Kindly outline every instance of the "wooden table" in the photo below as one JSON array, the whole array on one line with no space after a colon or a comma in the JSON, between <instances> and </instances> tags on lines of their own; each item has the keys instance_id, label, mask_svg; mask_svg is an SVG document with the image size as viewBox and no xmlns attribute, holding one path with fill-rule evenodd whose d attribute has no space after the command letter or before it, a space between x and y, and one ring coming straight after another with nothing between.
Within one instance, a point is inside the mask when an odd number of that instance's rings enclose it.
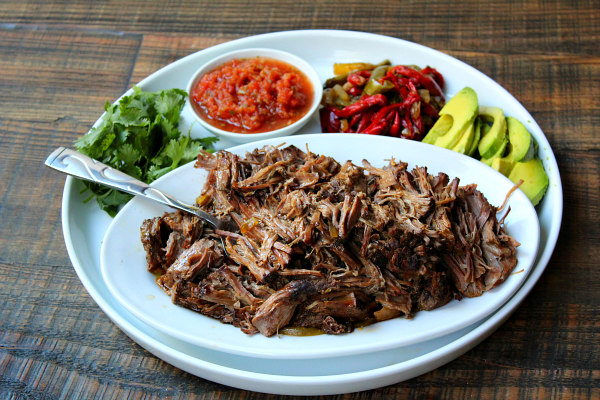
<instances>
[{"instance_id":1,"label":"wooden table","mask_svg":"<svg viewBox=\"0 0 600 400\"><path fill-rule=\"evenodd\" d=\"M73 140L86 132L101 113L105 101L113 101L135 83L161 67L191 53L222 42L264 32L316 28L359 30L383 34L424 44L461 59L492 77L522 102L543 129L557 157L563 182L565 206L561 235L551 261L537 285L513 316L487 340L451 363L409 381L363 393L335 396L346 399L399 398L600 398L600 231L599 224L600 140L600 2L591 1L504 2L380 1L376 3L354 0L339 3L308 1L127 1L4 1L0 3L0 216L4 224L0 238L0 398L159 398L246 399L279 398L230 388L190 375L153 356L122 333L92 300L74 272L61 233L61 200L64 177L42 166L43 159L57 146L70 146Z\"/></svg>"}]
</instances>

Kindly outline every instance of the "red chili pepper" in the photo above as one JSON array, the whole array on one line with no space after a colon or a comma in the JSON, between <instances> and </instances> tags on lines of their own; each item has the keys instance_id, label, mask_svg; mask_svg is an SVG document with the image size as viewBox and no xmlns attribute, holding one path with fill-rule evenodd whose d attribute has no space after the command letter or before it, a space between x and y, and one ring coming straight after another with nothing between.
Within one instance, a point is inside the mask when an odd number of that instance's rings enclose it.
<instances>
[{"instance_id":1,"label":"red chili pepper","mask_svg":"<svg viewBox=\"0 0 600 400\"><path fill-rule=\"evenodd\" d=\"M433 78L407 66L401 65L396 66L392 67L388 73L391 71L392 73L405 76L414 79L419 83L425 87L433 96L439 96L444 99L444 95L442 90L438 84Z\"/></svg>"},{"instance_id":2,"label":"red chili pepper","mask_svg":"<svg viewBox=\"0 0 600 400\"><path fill-rule=\"evenodd\" d=\"M331 133L340 132L340 123L339 119L335 113L335 108L331 107L332 106L328 106L320 109L319 114L320 112L320 118L321 128L323 132Z\"/></svg>"},{"instance_id":3,"label":"red chili pepper","mask_svg":"<svg viewBox=\"0 0 600 400\"><path fill-rule=\"evenodd\" d=\"M363 117L363 113L356 113L358 114L353 115L350 120L349 122L349 126L352 127L358 124Z\"/></svg>"},{"instance_id":4,"label":"red chili pepper","mask_svg":"<svg viewBox=\"0 0 600 400\"><path fill-rule=\"evenodd\" d=\"M409 108L413 105L412 104L416 102L421 101L421 98L413 84L410 81L409 86L411 86L411 90L405 97L402 103L402 107L405 108Z\"/></svg>"},{"instance_id":5,"label":"red chili pepper","mask_svg":"<svg viewBox=\"0 0 600 400\"><path fill-rule=\"evenodd\" d=\"M357 86L352 86L348 91L349 94L353 96L359 96L362 92L363 91L361 87Z\"/></svg>"},{"instance_id":6,"label":"red chili pepper","mask_svg":"<svg viewBox=\"0 0 600 400\"><path fill-rule=\"evenodd\" d=\"M381 80L387 80L391 82L394 86L396 90L402 98L406 97L408 91L406 87L408 83L408 79L396 76L390 68L387 73Z\"/></svg>"},{"instance_id":7,"label":"red chili pepper","mask_svg":"<svg viewBox=\"0 0 600 400\"><path fill-rule=\"evenodd\" d=\"M362 114L362 116L358 122L357 128L356 128L355 132L361 132L365 130L370 124L372 120L372 116L373 114L371 111L367 110Z\"/></svg>"},{"instance_id":8,"label":"red chili pepper","mask_svg":"<svg viewBox=\"0 0 600 400\"><path fill-rule=\"evenodd\" d=\"M378 123L374 123L372 124L363 131L359 133L374 135L380 135L383 131L386 125L380 122Z\"/></svg>"},{"instance_id":9,"label":"red chili pepper","mask_svg":"<svg viewBox=\"0 0 600 400\"><path fill-rule=\"evenodd\" d=\"M393 111L394 113L394 119L389 131L390 136L397 137L399 136L401 124L401 120L399 112L397 109Z\"/></svg>"},{"instance_id":10,"label":"red chili pepper","mask_svg":"<svg viewBox=\"0 0 600 400\"><path fill-rule=\"evenodd\" d=\"M372 119L372 123L360 133L380 135L380 134L384 134L390 122L393 118L393 109L390 108L396 104L385 107L377 112Z\"/></svg>"},{"instance_id":11,"label":"red chili pepper","mask_svg":"<svg viewBox=\"0 0 600 400\"><path fill-rule=\"evenodd\" d=\"M437 82L439 87L443 89L445 84L444 79L441 73L440 73L434 68L427 66L421 70L421 73L425 75L432 75L433 79Z\"/></svg>"},{"instance_id":12,"label":"red chili pepper","mask_svg":"<svg viewBox=\"0 0 600 400\"><path fill-rule=\"evenodd\" d=\"M374 114L373 119L375 121L384 120L382 119L388 118L390 112L394 110L395 109L400 108L404 105L401 103L395 103L386 106L382 108Z\"/></svg>"},{"instance_id":13,"label":"red chili pepper","mask_svg":"<svg viewBox=\"0 0 600 400\"><path fill-rule=\"evenodd\" d=\"M358 73L352 73L348 75L347 80L350 83L355 86L362 86L367 82L368 78L369 77L365 77Z\"/></svg>"},{"instance_id":14,"label":"red chili pepper","mask_svg":"<svg viewBox=\"0 0 600 400\"><path fill-rule=\"evenodd\" d=\"M349 117L370 107L377 106L382 106L386 105L388 101L386 97L382 94L378 94L370 96L366 96L362 98L355 103L345 107L341 110L334 109L336 114L339 118L345 118Z\"/></svg>"}]
</instances>

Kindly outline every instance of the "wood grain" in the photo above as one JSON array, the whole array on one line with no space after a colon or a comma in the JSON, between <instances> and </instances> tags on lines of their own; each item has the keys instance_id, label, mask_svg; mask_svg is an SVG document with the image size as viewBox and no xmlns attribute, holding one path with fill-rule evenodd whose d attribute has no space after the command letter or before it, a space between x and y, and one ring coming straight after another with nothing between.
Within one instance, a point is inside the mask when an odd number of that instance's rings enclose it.
<instances>
[{"instance_id":1,"label":"wood grain","mask_svg":"<svg viewBox=\"0 0 600 400\"><path fill-rule=\"evenodd\" d=\"M63 177L41 166L44 159L56 146L67 145L86 132L102 111L103 105L158 69L193 52L240 37L274 31L300 29L346 29L379 33L422 43L467 62L499 82L528 109L544 131L556 155L563 182L565 206L560 240L545 273L514 315L488 339L455 361L414 379L391 386L354 394L314 397L331 399L544 398L600 399L600 249L600 186L600 52L600 5L598 1L531 1L449 2L383 1L375 3L353 0L340 3L317 1L142 1L5 1L0 2L0 216L5 225L0 236L0 398L275 399L280 397L239 390L195 377L159 360L127 337L110 321L85 290L73 270L64 245L60 218Z\"/></svg>"},{"instance_id":2,"label":"wood grain","mask_svg":"<svg viewBox=\"0 0 600 400\"><path fill-rule=\"evenodd\" d=\"M207 36L179 36L167 35L145 34L136 63L130 81L130 85L135 84L156 71L165 66L190 54L227 41L233 39L218 38Z\"/></svg>"}]
</instances>

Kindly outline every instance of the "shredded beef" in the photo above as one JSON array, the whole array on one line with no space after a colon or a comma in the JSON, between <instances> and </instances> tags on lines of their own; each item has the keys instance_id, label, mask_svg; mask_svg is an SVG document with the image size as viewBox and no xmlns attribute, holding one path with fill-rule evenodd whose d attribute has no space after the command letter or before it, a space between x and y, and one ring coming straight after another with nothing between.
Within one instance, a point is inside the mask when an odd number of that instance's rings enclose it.
<instances>
[{"instance_id":1,"label":"shredded beef","mask_svg":"<svg viewBox=\"0 0 600 400\"><path fill-rule=\"evenodd\" d=\"M294 146L284 147L267 146L241 157L222 150L215 154L201 153L195 166L208 169L208 177L197 204L210 214L235 221L240 233L216 231L194 216L177 211L144 221L140 233L150 271L160 276L157 281L174 303L231 324L250 334L259 332L267 337L276 334L287 326L318 328L329 334L348 333L357 325L399 317L410 318L418 311L435 309L454 299L478 296L504 281L515 267L517 242L507 234L495 215L497 211L473 185L461 187L457 178L450 180L446 174L430 175L425 167L417 167L409 171L406 163L391 160L384 168L375 167L364 159L362 168L349 162L342 164L329 157L302 151Z\"/></svg>"}]
</instances>

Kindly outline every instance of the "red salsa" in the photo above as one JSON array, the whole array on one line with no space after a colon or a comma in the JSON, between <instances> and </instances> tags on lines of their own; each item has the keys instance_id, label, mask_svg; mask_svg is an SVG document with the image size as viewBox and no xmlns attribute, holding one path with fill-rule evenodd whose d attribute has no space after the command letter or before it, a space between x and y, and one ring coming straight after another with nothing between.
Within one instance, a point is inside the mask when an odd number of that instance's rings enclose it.
<instances>
[{"instance_id":1,"label":"red salsa","mask_svg":"<svg viewBox=\"0 0 600 400\"><path fill-rule=\"evenodd\" d=\"M205 74L191 90L190 97L194 108L205 121L220 129L237 133L262 133L282 128L295 122L307 113L312 104L314 94L312 86L307 76L293 66L285 62L267 58L258 57L245 59L234 59Z\"/></svg>"}]
</instances>

